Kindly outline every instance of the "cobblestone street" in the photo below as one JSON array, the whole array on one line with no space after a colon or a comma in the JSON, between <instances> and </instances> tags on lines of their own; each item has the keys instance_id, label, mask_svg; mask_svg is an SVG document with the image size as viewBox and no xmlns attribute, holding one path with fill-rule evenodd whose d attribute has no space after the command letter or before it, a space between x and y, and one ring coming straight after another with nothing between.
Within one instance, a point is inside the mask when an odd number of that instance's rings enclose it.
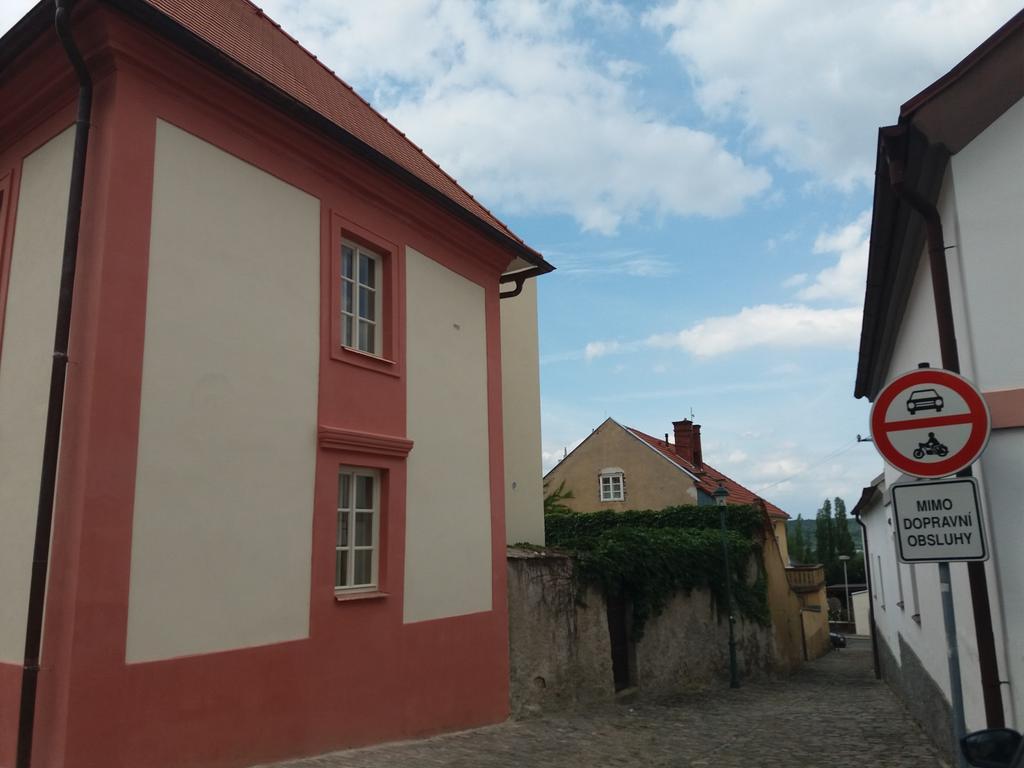
<instances>
[{"instance_id":1,"label":"cobblestone street","mask_svg":"<svg viewBox=\"0 0 1024 768\"><path fill-rule=\"evenodd\" d=\"M790 679L747 682L738 692L723 688L659 703L639 702L504 724L430 739L342 752L280 765L276 768L383 768L387 766L485 768L544 768L687 766L731 767L934 768L947 765L886 687L872 676L870 642L851 638L850 647L806 665Z\"/></svg>"}]
</instances>

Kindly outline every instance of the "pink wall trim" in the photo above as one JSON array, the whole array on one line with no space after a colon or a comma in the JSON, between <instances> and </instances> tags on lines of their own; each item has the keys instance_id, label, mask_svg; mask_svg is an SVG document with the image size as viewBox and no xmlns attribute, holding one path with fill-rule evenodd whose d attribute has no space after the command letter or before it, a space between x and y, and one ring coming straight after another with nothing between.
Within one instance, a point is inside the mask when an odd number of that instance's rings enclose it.
<instances>
[{"instance_id":1,"label":"pink wall trim","mask_svg":"<svg viewBox=\"0 0 1024 768\"><path fill-rule=\"evenodd\" d=\"M320 447L338 450L348 449L365 453L403 457L407 456L413 446L413 441L404 438L377 434L368 432L331 427L321 425L318 430L318 440Z\"/></svg>"},{"instance_id":2,"label":"pink wall trim","mask_svg":"<svg viewBox=\"0 0 1024 768\"><path fill-rule=\"evenodd\" d=\"M106 7L92 4L76 25L97 76L72 342L36 727L35 765L44 768L201 766L227 768L497 722L508 715L508 628L505 599L504 514L498 278L508 262L508 253L367 164L279 116ZM314 483L309 638L288 643L126 665L125 652L156 124L163 119L321 199L321 343L318 454ZM406 415L404 250L413 247L486 289L488 421L490 451L493 609L488 612L410 624L403 623L406 472ZM339 235L393 244L392 364L372 367L356 356L332 355L332 267ZM333 588L333 542L336 538L337 467L346 463L379 468L384 475L380 599L336 602ZM48 72L45 61L63 59L48 49L27 62L24 77L0 84L3 102L19 106L0 125L29 124L33 129L0 148L0 178L13 171L11 209L17 201L18 168L29 147L70 124L74 92L70 79L63 85L62 104L41 120L32 101L8 96L33 90ZM0 665L0 767L13 751L6 703L17 695L18 666ZM352 392L361 392L361 408L352 408Z\"/></svg>"},{"instance_id":3,"label":"pink wall trim","mask_svg":"<svg viewBox=\"0 0 1024 768\"><path fill-rule=\"evenodd\" d=\"M992 429L998 429L1024 427L1024 388L1011 389L991 391L983 393L991 415Z\"/></svg>"}]
</instances>

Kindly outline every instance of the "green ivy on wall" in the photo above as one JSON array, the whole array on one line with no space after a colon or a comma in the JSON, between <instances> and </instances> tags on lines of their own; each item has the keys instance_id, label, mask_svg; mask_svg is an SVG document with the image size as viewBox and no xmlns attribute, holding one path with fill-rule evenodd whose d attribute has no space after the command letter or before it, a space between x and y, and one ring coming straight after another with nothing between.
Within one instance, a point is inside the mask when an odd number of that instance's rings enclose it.
<instances>
[{"instance_id":1,"label":"green ivy on wall","mask_svg":"<svg viewBox=\"0 0 1024 768\"><path fill-rule=\"evenodd\" d=\"M625 597L632 604L634 637L640 638L647 620L658 615L674 594L707 587L723 615L727 612L719 512L717 507L686 506L654 510L586 513L560 512L545 515L545 530L548 547L566 552L576 559L580 580L600 586L606 594ZM754 507L729 505L727 513L727 537L730 553L732 591L738 613L763 625L770 623L759 535L765 528L764 512ZM756 560L758 576L752 585L745 577L751 557Z\"/></svg>"}]
</instances>

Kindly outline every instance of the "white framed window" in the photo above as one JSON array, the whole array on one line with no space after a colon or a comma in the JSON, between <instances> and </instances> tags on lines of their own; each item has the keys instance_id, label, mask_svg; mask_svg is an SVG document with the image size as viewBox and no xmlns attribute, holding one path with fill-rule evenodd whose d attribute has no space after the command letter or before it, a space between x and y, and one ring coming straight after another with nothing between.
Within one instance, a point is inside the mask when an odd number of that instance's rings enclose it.
<instances>
[{"instance_id":1,"label":"white framed window","mask_svg":"<svg viewBox=\"0 0 1024 768\"><path fill-rule=\"evenodd\" d=\"M380 473L375 470L342 466L339 470L335 580L335 591L372 590L378 586L379 536L380 524Z\"/></svg>"},{"instance_id":2,"label":"white framed window","mask_svg":"<svg viewBox=\"0 0 1024 768\"><path fill-rule=\"evenodd\" d=\"M601 501L620 501L624 500L625 491L624 472L620 468L614 467L603 469L599 475L599 488Z\"/></svg>"},{"instance_id":3,"label":"white framed window","mask_svg":"<svg viewBox=\"0 0 1024 768\"><path fill-rule=\"evenodd\" d=\"M343 241L341 248L341 342L344 346L374 355L380 355L382 344L382 257L354 243Z\"/></svg>"}]
</instances>

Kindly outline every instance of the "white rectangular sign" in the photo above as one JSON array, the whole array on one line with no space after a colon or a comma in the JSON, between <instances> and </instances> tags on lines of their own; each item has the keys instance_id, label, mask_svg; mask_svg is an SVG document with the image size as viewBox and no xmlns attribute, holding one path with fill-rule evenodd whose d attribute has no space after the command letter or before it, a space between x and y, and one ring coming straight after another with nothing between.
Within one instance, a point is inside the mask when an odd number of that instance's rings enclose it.
<instances>
[{"instance_id":1,"label":"white rectangular sign","mask_svg":"<svg viewBox=\"0 0 1024 768\"><path fill-rule=\"evenodd\" d=\"M896 484L891 487L894 523L897 527L898 559L906 563L964 561L981 561L989 559L982 526L981 511L976 482L973 478L958 478L950 480Z\"/></svg>"}]
</instances>

